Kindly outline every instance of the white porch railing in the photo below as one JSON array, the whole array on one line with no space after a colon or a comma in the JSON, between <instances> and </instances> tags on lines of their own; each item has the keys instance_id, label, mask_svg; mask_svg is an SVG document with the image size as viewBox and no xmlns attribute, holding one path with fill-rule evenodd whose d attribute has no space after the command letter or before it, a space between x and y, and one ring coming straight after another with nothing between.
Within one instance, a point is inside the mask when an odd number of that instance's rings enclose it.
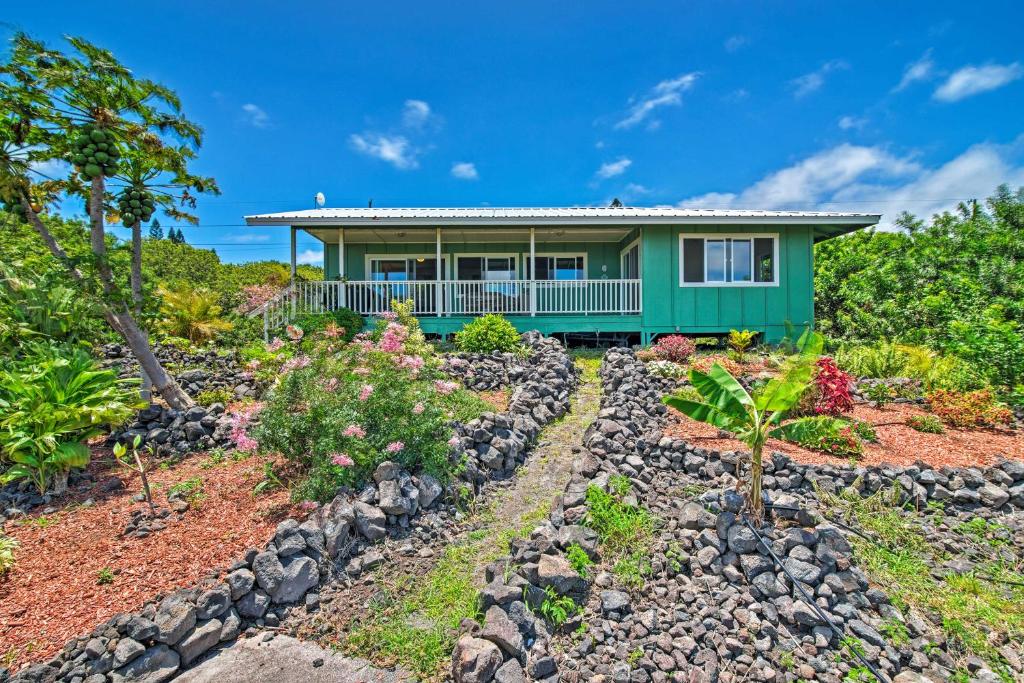
<instances>
[{"instance_id":1,"label":"white porch railing","mask_svg":"<svg viewBox=\"0 0 1024 683\"><path fill-rule=\"evenodd\" d=\"M489 313L509 315L570 315L609 314L634 315L642 312L642 280L604 280L544 281L540 280L474 281L326 281L298 282L285 289L251 315L264 314L265 330L276 329L291 321L298 313L320 313L346 306L363 315L378 315L390 309L390 301L412 299L415 303L414 311L417 316L479 315Z\"/></svg>"}]
</instances>

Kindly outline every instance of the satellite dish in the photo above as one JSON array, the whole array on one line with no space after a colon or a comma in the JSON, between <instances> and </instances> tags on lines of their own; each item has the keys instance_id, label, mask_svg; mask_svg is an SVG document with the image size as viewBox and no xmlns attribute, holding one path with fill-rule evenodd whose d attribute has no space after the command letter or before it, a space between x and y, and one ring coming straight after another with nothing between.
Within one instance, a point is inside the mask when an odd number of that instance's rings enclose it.
<instances>
[{"instance_id":1,"label":"satellite dish","mask_svg":"<svg viewBox=\"0 0 1024 683\"><path fill-rule=\"evenodd\" d=\"M322 192L318 192L315 196L315 204L317 208L322 208L325 204L325 197Z\"/></svg>"}]
</instances>

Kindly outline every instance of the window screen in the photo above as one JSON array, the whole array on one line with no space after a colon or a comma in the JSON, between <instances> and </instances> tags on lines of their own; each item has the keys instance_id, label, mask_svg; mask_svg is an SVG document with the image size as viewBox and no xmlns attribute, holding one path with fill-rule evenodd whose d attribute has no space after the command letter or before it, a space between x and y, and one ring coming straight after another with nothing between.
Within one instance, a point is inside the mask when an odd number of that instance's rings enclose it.
<instances>
[{"instance_id":1,"label":"window screen","mask_svg":"<svg viewBox=\"0 0 1024 683\"><path fill-rule=\"evenodd\" d=\"M483 259L479 257L461 257L457 259L457 279L461 280L476 281L482 280L483 268Z\"/></svg>"}]
</instances>

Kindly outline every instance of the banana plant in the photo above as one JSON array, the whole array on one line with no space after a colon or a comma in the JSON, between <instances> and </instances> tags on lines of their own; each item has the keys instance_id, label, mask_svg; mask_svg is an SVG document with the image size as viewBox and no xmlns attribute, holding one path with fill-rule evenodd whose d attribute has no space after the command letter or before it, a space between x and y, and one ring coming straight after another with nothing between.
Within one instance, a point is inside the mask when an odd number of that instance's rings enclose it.
<instances>
[{"instance_id":1,"label":"banana plant","mask_svg":"<svg viewBox=\"0 0 1024 683\"><path fill-rule=\"evenodd\" d=\"M795 420L783 425L782 421L798 403L802 394L809 388L814 372L814 362L821 353L823 346L823 337L807 328L796 343L796 353L785 364L781 373L751 395L732 375L717 363L706 374L692 368L689 374L691 383L700 396L699 400L674 396L664 396L664 403L691 418L706 423L733 434L751 449L751 475L747 503L751 516L759 523L763 518L762 483L762 451L768 437L783 438L792 430L798 429L807 418Z\"/></svg>"}]
</instances>

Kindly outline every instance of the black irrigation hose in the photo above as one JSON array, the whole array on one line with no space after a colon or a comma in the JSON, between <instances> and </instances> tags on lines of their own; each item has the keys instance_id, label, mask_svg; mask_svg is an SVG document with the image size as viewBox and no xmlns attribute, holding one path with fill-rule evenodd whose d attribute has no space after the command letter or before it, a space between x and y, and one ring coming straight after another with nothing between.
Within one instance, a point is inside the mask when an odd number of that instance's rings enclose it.
<instances>
[{"instance_id":1,"label":"black irrigation hose","mask_svg":"<svg viewBox=\"0 0 1024 683\"><path fill-rule=\"evenodd\" d=\"M800 593L807 604L815 610L820 618L827 623L832 630L839 638L841 643L847 638L846 634L835 624L806 591L800 581L793 576L763 537L751 523L748 517L744 517L744 522L767 551L773 560L789 578ZM860 648L848 648L875 677L881 683L887 683L887 681L860 651Z\"/></svg>"}]
</instances>

